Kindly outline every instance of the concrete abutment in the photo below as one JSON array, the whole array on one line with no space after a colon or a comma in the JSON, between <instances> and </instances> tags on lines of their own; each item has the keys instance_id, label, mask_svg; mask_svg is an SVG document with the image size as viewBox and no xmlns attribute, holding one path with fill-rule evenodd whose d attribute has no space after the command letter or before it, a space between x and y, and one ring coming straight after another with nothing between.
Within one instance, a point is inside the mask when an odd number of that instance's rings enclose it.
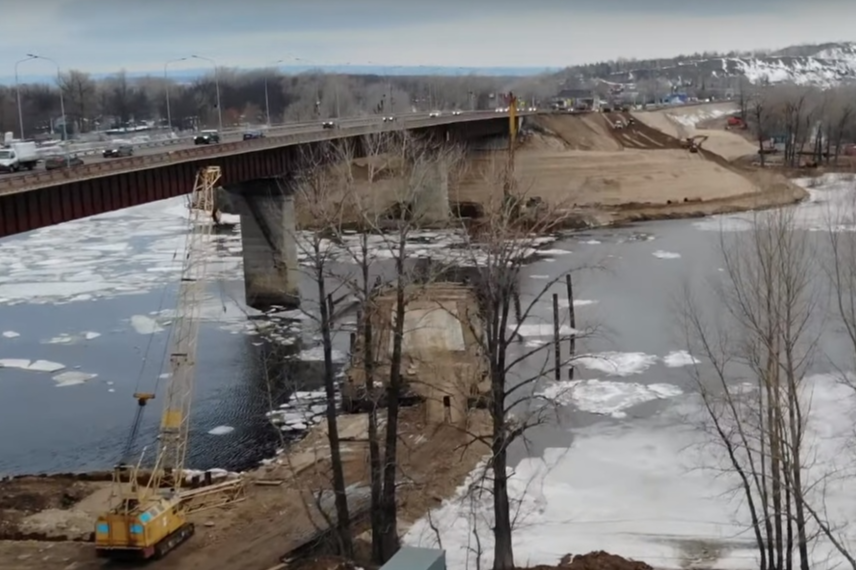
<instances>
[{"instance_id":1,"label":"concrete abutment","mask_svg":"<svg viewBox=\"0 0 856 570\"><path fill-rule=\"evenodd\" d=\"M300 306L299 285L299 271L297 251L293 181L286 177L274 177L253 180L227 187L230 209L241 216L245 294L247 305L259 310L266 310L275 305L292 309Z\"/></svg>"}]
</instances>

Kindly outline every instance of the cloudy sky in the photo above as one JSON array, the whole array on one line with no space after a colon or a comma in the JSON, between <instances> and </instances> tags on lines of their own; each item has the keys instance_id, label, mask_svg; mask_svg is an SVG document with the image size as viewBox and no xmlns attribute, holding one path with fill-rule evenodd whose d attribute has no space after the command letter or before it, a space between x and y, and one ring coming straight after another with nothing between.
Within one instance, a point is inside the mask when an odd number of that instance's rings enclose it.
<instances>
[{"instance_id":1,"label":"cloudy sky","mask_svg":"<svg viewBox=\"0 0 856 570\"><path fill-rule=\"evenodd\" d=\"M225 66L258 67L294 57L313 65L340 64L487 67L551 67L623 57L658 57L699 51L780 47L800 43L856 39L856 0L567 0L107 0L4 0L0 28L0 76L12 76L15 62L31 52L55 59L63 69L77 68L96 73L113 72L123 68L133 72L162 70L165 61L194 54L208 57ZM48 62L31 61L20 66L21 75L41 75L52 72ZM205 63L191 61L172 64L171 69L204 67Z\"/></svg>"}]
</instances>

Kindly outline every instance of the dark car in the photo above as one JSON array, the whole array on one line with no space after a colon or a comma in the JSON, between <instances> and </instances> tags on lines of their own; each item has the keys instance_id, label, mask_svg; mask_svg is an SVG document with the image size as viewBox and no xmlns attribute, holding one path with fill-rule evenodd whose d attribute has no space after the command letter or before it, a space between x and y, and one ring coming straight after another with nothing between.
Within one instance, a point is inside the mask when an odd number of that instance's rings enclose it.
<instances>
[{"instance_id":1,"label":"dark car","mask_svg":"<svg viewBox=\"0 0 856 570\"><path fill-rule=\"evenodd\" d=\"M194 145L207 144L211 144L220 143L221 139L219 132L215 130L202 130L194 139Z\"/></svg>"},{"instance_id":2,"label":"dark car","mask_svg":"<svg viewBox=\"0 0 856 570\"><path fill-rule=\"evenodd\" d=\"M46 170L62 169L62 168L79 166L84 164L84 161L76 155L70 155L66 156L62 155L55 155L46 158L44 162Z\"/></svg>"},{"instance_id":3,"label":"dark car","mask_svg":"<svg viewBox=\"0 0 856 570\"><path fill-rule=\"evenodd\" d=\"M329 121L324 121L322 124L322 128L325 129L334 129L336 125L334 121L328 120Z\"/></svg>"},{"instance_id":4,"label":"dark car","mask_svg":"<svg viewBox=\"0 0 856 570\"><path fill-rule=\"evenodd\" d=\"M243 134L243 139L244 141L264 138L265 134L261 131L248 131Z\"/></svg>"},{"instance_id":5,"label":"dark car","mask_svg":"<svg viewBox=\"0 0 856 570\"><path fill-rule=\"evenodd\" d=\"M121 144L119 145L113 146L106 149L101 153L104 158L112 158L129 157L133 156L133 146L126 144Z\"/></svg>"}]
</instances>

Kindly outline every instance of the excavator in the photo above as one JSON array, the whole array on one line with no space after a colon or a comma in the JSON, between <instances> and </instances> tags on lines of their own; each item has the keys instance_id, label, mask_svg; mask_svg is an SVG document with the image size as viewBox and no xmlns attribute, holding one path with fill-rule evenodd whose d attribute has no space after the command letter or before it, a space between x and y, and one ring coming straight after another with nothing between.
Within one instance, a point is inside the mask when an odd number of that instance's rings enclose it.
<instances>
[{"instance_id":1,"label":"excavator","mask_svg":"<svg viewBox=\"0 0 856 570\"><path fill-rule=\"evenodd\" d=\"M191 512L243 499L243 482L239 479L200 489L185 489L184 469L188 446L188 430L195 366L201 304L203 299L210 248L206 247L214 224L203 216L215 216L214 189L221 176L220 167L209 166L201 169L197 174L191 201L190 229L185 247L177 312L171 331L169 362L170 366L159 432L157 451L151 469L142 469L144 450L138 461L130 465L125 462L134 447L146 405L156 397L157 383L153 391L133 393L138 405L121 461L114 470L112 503L108 511L98 517L95 527L95 546L98 557L122 560L146 560L159 558L194 535L194 524L187 519Z\"/></svg>"},{"instance_id":2,"label":"excavator","mask_svg":"<svg viewBox=\"0 0 856 570\"><path fill-rule=\"evenodd\" d=\"M690 153L698 153L701 148L703 143L709 138L705 135L696 135L691 137L688 137L682 141L682 147L688 149Z\"/></svg>"}]
</instances>

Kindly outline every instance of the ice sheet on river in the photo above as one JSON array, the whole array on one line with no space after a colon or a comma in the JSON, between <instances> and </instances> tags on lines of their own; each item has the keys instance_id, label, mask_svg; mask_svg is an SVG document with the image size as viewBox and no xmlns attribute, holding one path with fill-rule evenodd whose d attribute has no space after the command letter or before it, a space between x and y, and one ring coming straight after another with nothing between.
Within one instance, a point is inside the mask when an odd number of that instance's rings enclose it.
<instances>
[{"instance_id":1,"label":"ice sheet on river","mask_svg":"<svg viewBox=\"0 0 856 570\"><path fill-rule=\"evenodd\" d=\"M656 568L690 568L749 569L758 567L751 535L741 494L735 494L736 477L709 463L716 448L690 419L704 415L698 397L689 395L669 399L673 407L653 417L615 425L601 423L568 432L568 447L549 448L540 456L526 458L510 470L509 488L515 520L513 539L515 559L527 566L556 563L564 554L602 550L646 562ZM813 482L830 472L839 475L844 468L848 476L827 478L822 485L830 520L851 545L856 530L848 525L856 508L856 493L852 488L852 453L846 447L852 440L852 419L855 408L852 390L832 376L818 375L807 378L811 401L807 439L816 457L808 471ZM449 569L475 568L474 528L478 531L483 568L491 566L493 545L490 529L492 497L489 492L475 493L470 487L477 484L485 472L478 469L452 499L412 526L402 541L410 545L432 547L438 545L434 527L439 529ZM826 570L843 563L826 541L819 540L811 549L812 568ZM702 551L707 558L697 560Z\"/></svg>"}]
</instances>

